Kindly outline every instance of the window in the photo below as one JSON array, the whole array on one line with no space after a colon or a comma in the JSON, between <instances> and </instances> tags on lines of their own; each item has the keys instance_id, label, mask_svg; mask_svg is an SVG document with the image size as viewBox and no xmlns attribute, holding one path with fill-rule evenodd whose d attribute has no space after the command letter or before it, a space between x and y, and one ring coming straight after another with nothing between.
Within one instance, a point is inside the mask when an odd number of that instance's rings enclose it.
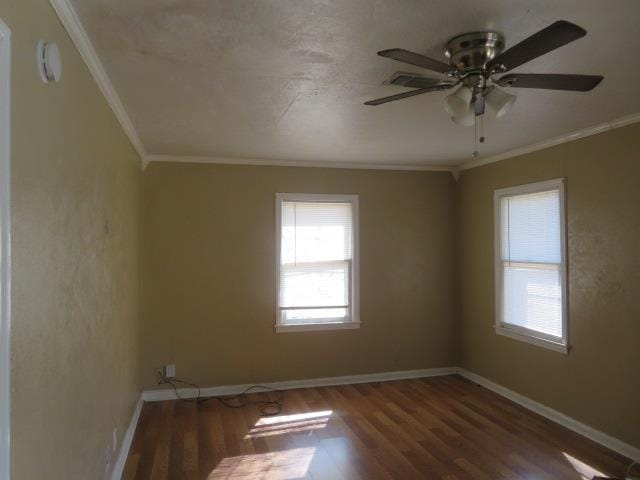
<instances>
[{"instance_id":1,"label":"window","mask_svg":"<svg viewBox=\"0 0 640 480\"><path fill-rule=\"evenodd\" d=\"M276 221L277 291L277 308L276 331L324 330L329 329L358 328L360 323L358 316L358 197L354 195L317 195L276 193Z\"/></svg>"},{"instance_id":2,"label":"window","mask_svg":"<svg viewBox=\"0 0 640 480\"><path fill-rule=\"evenodd\" d=\"M496 333L522 340L562 352L567 354L567 336L564 185L563 178L498 190L494 193L496 256Z\"/></svg>"}]
</instances>

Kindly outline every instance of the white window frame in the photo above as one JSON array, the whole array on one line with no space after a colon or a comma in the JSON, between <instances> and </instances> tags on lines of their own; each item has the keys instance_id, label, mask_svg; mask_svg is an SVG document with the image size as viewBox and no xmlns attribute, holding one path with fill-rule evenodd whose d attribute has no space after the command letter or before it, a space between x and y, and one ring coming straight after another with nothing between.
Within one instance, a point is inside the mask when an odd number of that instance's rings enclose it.
<instances>
[{"instance_id":1,"label":"white window frame","mask_svg":"<svg viewBox=\"0 0 640 480\"><path fill-rule=\"evenodd\" d=\"M275 198L276 272L276 306L275 311L276 315L275 332L287 332L355 329L360 328L359 307L359 196L348 194L314 194L292 193L276 193ZM282 228L281 222L282 203L286 201L340 203L352 203L352 232L353 236L350 290L350 319L345 321L292 324L281 323L281 319L279 303L280 293L281 236Z\"/></svg>"},{"instance_id":2,"label":"white window frame","mask_svg":"<svg viewBox=\"0 0 640 480\"><path fill-rule=\"evenodd\" d=\"M10 480L10 401L11 396L10 379L10 284L11 280L10 273L11 269L10 262L10 79L11 47L10 42L11 32L7 25L0 18L0 480Z\"/></svg>"},{"instance_id":3,"label":"white window frame","mask_svg":"<svg viewBox=\"0 0 640 480\"><path fill-rule=\"evenodd\" d=\"M494 329L497 334L526 342L562 353L567 354L569 350L568 341L568 308L567 285L567 274L566 221L565 178L557 178L549 180L495 190L494 195L494 241L495 273L495 311L496 315ZM501 200L506 197L550 191L551 190L559 190L560 238L561 260L559 268L560 272L561 292L562 337L558 341L558 338L533 330L503 322L503 302L504 288L502 250L502 215Z\"/></svg>"}]
</instances>

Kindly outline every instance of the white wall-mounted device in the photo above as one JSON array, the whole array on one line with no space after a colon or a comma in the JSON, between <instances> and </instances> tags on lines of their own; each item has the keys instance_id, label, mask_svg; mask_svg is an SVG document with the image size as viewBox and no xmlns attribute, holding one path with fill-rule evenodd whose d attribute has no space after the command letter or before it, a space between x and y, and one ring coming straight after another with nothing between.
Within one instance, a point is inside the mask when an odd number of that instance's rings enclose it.
<instances>
[{"instance_id":1,"label":"white wall-mounted device","mask_svg":"<svg viewBox=\"0 0 640 480\"><path fill-rule=\"evenodd\" d=\"M61 59L59 49L56 43L52 42L48 42L44 40L40 40L37 45L37 60L38 70L41 78L44 83L57 82L60 80L62 67Z\"/></svg>"}]
</instances>

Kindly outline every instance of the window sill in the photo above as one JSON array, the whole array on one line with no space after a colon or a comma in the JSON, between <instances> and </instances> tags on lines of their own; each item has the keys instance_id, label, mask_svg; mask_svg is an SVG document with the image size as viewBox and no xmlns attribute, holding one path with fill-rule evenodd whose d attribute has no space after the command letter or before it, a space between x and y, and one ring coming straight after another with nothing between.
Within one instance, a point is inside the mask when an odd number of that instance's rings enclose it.
<instances>
[{"instance_id":1,"label":"window sill","mask_svg":"<svg viewBox=\"0 0 640 480\"><path fill-rule=\"evenodd\" d=\"M276 324L275 329L276 333L292 332L315 331L343 330L360 328L361 322L359 321L349 321L345 322L310 323L298 324Z\"/></svg>"},{"instance_id":2,"label":"window sill","mask_svg":"<svg viewBox=\"0 0 640 480\"><path fill-rule=\"evenodd\" d=\"M497 334L528 343L555 351L567 355L569 352L569 347L564 344L539 337L519 332L500 325L495 325L494 328Z\"/></svg>"}]
</instances>

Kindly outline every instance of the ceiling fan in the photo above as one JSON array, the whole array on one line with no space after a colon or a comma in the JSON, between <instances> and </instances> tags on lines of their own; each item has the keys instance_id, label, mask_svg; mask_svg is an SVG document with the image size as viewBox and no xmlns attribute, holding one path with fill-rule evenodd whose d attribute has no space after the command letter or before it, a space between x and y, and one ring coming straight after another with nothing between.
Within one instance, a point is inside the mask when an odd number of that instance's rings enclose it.
<instances>
[{"instance_id":1,"label":"ceiling fan","mask_svg":"<svg viewBox=\"0 0 640 480\"><path fill-rule=\"evenodd\" d=\"M505 51L504 37L499 33L491 31L469 33L457 36L448 41L444 52L450 63L446 63L406 50L397 48L380 51L378 55L424 68L445 75L444 79L439 80L411 74L397 75L390 83L415 88L409 91L365 102L365 105L378 105L426 93L447 90L460 85L458 89L445 99L445 108L455 123L468 126L475 125L477 116L481 119L487 107L497 118L502 116L514 105L516 97L497 87L526 88L589 92L602 81L603 76L594 75L512 73L496 77L586 35L586 30L568 21L559 20Z\"/></svg>"}]
</instances>

